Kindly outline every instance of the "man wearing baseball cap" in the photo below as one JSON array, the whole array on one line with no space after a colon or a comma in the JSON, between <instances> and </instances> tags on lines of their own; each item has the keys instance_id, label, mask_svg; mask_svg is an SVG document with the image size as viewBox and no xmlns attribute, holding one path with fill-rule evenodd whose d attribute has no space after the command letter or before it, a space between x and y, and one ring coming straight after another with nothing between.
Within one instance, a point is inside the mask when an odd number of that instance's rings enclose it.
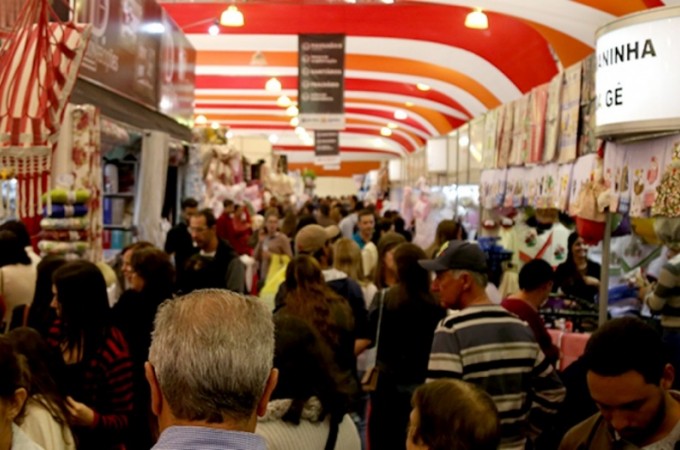
<instances>
[{"instance_id":1,"label":"man wearing baseball cap","mask_svg":"<svg viewBox=\"0 0 680 450\"><path fill-rule=\"evenodd\" d=\"M500 448L523 450L527 444L527 438L534 440L547 425L564 398L565 390L553 367L546 359L535 340L532 330L523 322L499 305L492 304L485 291L487 280L487 263L485 254L477 244L464 241L452 240L442 246L434 260L420 260L421 266L434 272L433 291L439 291L441 305L454 310L438 324L434 335L428 370L428 379L447 378L460 379L477 384L489 393L496 404L501 420L502 442Z\"/></svg>"}]
</instances>

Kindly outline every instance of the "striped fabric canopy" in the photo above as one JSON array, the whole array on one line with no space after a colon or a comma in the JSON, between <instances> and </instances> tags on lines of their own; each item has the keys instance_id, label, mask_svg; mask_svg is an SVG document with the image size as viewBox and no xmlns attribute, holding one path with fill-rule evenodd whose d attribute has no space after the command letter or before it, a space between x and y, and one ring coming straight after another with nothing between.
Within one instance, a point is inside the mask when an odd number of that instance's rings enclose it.
<instances>
[{"instance_id":1,"label":"striped fabric canopy","mask_svg":"<svg viewBox=\"0 0 680 450\"><path fill-rule=\"evenodd\" d=\"M18 181L17 206L19 217L28 218L39 215L41 194L48 184L48 176L51 166L52 146L56 141L66 102L73 88L90 33L90 27L77 27L73 24L60 22L49 0L27 0L23 6L17 22L9 36L0 49L0 167L13 174Z\"/></svg>"},{"instance_id":2,"label":"striped fabric canopy","mask_svg":"<svg viewBox=\"0 0 680 450\"><path fill-rule=\"evenodd\" d=\"M207 125L229 126L235 136L272 136L274 151L288 156L289 169L301 169L313 164L313 148L298 136L285 109L276 104L278 96L284 94L294 103L297 99L298 74L297 35L305 33L341 33L346 35L345 80L345 100L346 128L340 132L340 139L343 176L378 168L376 161L405 155L423 147L427 139L447 134L481 114L522 97L536 87L550 82L557 73L582 60L594 51L596 29L624 15L660 7L680 4L680 0L275 0L252 0L235 2L246 19L242 28L214 26L229 3L222 0L160 0L166 10L188 36L196 51L196 98L195 117ZM466 16L477 6L488 16L489 28L484 31L465 27ZM281 92L272 93L264 88L272 76L281 82ZM337 170L327 174L337 176Z\"/></svg>"}]
</instances>

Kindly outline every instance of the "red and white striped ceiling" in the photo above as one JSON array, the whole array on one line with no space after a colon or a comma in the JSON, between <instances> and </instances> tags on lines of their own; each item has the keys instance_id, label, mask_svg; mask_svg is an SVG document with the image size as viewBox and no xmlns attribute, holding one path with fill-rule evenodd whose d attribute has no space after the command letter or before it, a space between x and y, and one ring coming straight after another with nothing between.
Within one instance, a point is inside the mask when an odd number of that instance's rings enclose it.
<instances>
[{"instance_id":1,"label":"red and white striped ceiling","mask_svg":"<svg viewBox=\"0 0 680 450\"><path fill-rule=\"evenodd\" d=\"M293 163L312 160L312 149L297 137L284 108L275 105L277 96L264 90L265 83L272 75L281 81L283 93L295 101L297 94L297 35L303 33L342 33L347 35L345 111L347 126L340 136L343 161L380 159L406 154L422 146L427 138L447 133L479 114L519 97L535 86L549 81L558 70L579 61L593 51L596 29L622 15L671 4L680 4L680 0L433 0L426 1L350 0L310 1L306 0L235 0L245 19L245 26L238 28L221 27L219 36L208 35L208 28L230 2L164 2L163 6L185 32L197 50L196 114L229 127L237 134L276 135L274 148L286 152ZM465 16L475 7L482 7L490 20L488 30L475 30L464 27ZM251 65L251 58L256 51L264 53L267 65ZM395 128L390 137L381 136L380 130L390 122ZM408 112L405 120L393 117L396 110ZM431 86L429 91L418 90L417 82Z\"/></svg>"}]
</instances>

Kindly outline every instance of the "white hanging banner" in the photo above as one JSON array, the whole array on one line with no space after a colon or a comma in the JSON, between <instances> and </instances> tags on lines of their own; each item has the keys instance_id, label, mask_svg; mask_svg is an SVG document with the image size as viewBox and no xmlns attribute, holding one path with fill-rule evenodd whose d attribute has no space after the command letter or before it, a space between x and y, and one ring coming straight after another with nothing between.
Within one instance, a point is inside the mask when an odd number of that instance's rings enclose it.
<instances>
[{"instance_id":1,"label":"white hanging banner","mask_svg":"<svg viewBox=\"0 0 680 450\"><path fill-rule=\"evenodd\" d=\"M677 75L680 71L680 6L653 9L621 18L599 29L597 33L596 51L597 57L596 84L597 99L596 120L596 135L600 137L680 129L680 86Z\"/></svg>"}]
</instances>

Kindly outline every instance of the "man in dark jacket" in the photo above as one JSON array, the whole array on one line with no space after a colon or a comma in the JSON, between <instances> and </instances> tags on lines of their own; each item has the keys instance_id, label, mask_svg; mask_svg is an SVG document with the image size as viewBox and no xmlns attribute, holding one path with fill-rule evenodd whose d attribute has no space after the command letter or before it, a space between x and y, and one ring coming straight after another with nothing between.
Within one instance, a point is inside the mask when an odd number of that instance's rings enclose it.
<instances>
[{"instance_id":1,"label":"man in dark jacket","mask_svg":"<svg viewBox=\"0 0 680 450\"><path fill-rule=\"evenodd\" d=\"M188 229L189 218L198 211L198 202L192 198L185 198L181 204L181 217L180 222L171 229L167 235L164 249L172 258L173 256L178 280L181 278L186 261L198 250L193 245L192 239Z\"/></svg>"},{"instance_id":2,"label":"man in dark jacket","mask_svg":"<svg viewBox=\"0 0 680 450\"><path fill-rule=\"evenodd\" d=\"M588 389L600 412L572 428L562 440L559 450L670 449L680 448L680 393L670 390L675 375L673 367L669 362L660 337L652 327L639 318L627 317L610 321L597 330L589 340L583 357L586 365Z\"/></svg>"},{"instance_id":3,"label":"man in dark jacket","mask_svg":"<svg viewBox=\"0 0 680 450\"><path fill-rule=\"evenodd\" d=\"M238 255L227 242L217 237L216 230L216 219L211 209L202 209L190 218L189 231L195 244L200 250L199 256L203 265L200 269L201 276L196 278L198 282L190 283L191 289L185 289L186 291L195 289L208 288L221 288L240 293L245 293L245 268Z\"/></svg>"}]
</instances>

